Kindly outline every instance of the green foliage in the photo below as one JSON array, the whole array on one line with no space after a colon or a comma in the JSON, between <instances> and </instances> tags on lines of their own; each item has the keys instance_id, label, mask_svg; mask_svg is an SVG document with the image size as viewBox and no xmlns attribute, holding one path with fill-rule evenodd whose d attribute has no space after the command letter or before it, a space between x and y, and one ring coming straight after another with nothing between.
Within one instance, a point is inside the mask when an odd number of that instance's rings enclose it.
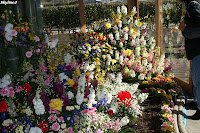
<instances>
[{"instance_id":1,"label":"green foliage","mask_svg":"<svg viewBox=\"0 0 200 133\"><path fill-rule=\"evenodd\" d=\"M72 29L80 26L79 14L78 5L71 5L73 6L69 6L51 7L45 7L42 12L45 26L48 26L50 29L54 27L55 28L60 30L63 28L68 29ZM110 4L89 4L85 5L85 12L86 24L89 25L96 21L107 19L111 19L112 17L112 11L116 12L117 8L117 6L126 5L128 4L124 3L112 3ZM149 22L154 22L155 20L155 2L140 2L140 6L139 8L140 14L139 14L142 21ZM178 8L174 8L168 12L163 12L164 22L165 26L169 23L176 23L180 22L182 13L183 12L182 5L178 2L173 2L171 3L177 7ZM169 14L170 19L167 19L167 14Z\"/></svg>"}]
</instances>

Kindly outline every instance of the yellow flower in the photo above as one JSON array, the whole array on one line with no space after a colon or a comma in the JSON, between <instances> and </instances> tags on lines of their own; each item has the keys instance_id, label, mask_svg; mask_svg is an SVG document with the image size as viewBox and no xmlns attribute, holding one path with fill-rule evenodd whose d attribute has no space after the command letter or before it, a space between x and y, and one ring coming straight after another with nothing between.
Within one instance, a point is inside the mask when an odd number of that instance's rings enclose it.
<instances>
[{"instance_id":1,"label":"yellow flower","mask_svg":"<svg viewBox=\"0 0 200 133\"><path fill-rule=\"evenodd\" d=\"M161 116L164 117L166 119L173 116L169 115L171 114L166 113Z\"/></svg>"},{"instance_id":2,"label":"yellow flower","mask_svg":"<svg viewBox=\"0 0 200 133\"><path fill-rule=\"evenodd\" d=\"M96 65L100 65L101 64L99 58L96 58Z\"/></svg>"},{"instance_id":3,"label":"yellow flower","mask_svg":"<svg viewBox=\"0 0 200 133\"><path fill-rule=\"evenodd\" d=\"M130 49L127 49L125 52L127 56L130 56L132 53Z\"/></svg>"},{"instance_id":4,"label":"yellow flower","mask_svg":"<svg viewBox=\"0 0 200 133\"><path fill-rule=\"evenodd\" d=\"M142 84L148 84L148 81L143 81Z\"/></svg>"},{"instance_id":5,"label":"yellow flower","mask_svg":"<svg viewBox=\"0 0 200 133\"><path fill-rule=\"evenodd\" d=\"M72 87L75 83L73 79L67 79L67 81L68 82L64 83L70 87Z\"/></svg>"},{"instance_id":6,"label":"yellow flower","mask_svg":"<svg viewBox=\"0 0 200 133\"><path fill-rule=\"evenodd\" d=\"M158 77L154 77L153 80L158 80Z\"/></svg>"},{"instance_id":7,"label":"yellow flower","mask_svg":"<svg viewBox=\"0 0 200 133\"><path fill-rule=\"evenodd\" d=\"M81 72L79 68L76 68L76 73L79 77Z\"/></svg>"},{"instance_id":8,"label":"yellow flower","mask_svg":"<svg viewBox=\"0 0 200 133\"><path fill-rule=\"evenodd\" d=\"M126 30L128 33L129 28L128 30L128 27L125 27L124 30Z\"/></svg>"},{"instance_id":9,"label":"yellow flower","mask_svg":"<svg viewBox=\"0 0 200 133\"><path fill-rule=\"evenodd\" d=\"M52 99L49 105L51 107L55 110L62 111L63 101L62 101L59 99Z\"/></svg>"},{"instance_id":10,"label":"yellow flower","mask_svg":"<svg viewBox=\"0 0 200 133\"><path fill-rule=\"evenodd\" d=\"M84 74L87 76L91 75L90 74L90 72L88 71Z\"/></svg>"},{"instance_id":11,"label":"yellow flower","mask_svg":"<svg viewBox=\"0 0 200 133\"><path fill-rule=\"evenodd\" d=\"M111 28L111 24L110 23L106 23L105 26L106 29L110 29Z\"/></svg>"},{"instance_id":12,"label":"yellow flower","mask_svg":"<svg viewBox=\"0 0 200 133\"><path fill-rule=\"evenodd\" d=\"M161 93L163 90L159 88L157 90L158 93Z\"/></svg>"},{"instance_id":13,"label":"yellow flower","mask_svg":"<svg viewBox=\"0 0 200 133\"><path fill-rule=\"evenodd\" d=\"M111 62L114 64L118 61L114 59L113 58Z\"/></svg>"},{"instance_id":14,"label":"yellow flower","mask_svg":"<svg viewBox=\"0 0 200 133\"><path fill-rule=\"evenodd\" d=\"M173 127L172 129L172 126L165 126L167 127L163 127L162 130L166 132L167 130L171 132L174 132L175 131Z\"/></svg>"}]
</instances>

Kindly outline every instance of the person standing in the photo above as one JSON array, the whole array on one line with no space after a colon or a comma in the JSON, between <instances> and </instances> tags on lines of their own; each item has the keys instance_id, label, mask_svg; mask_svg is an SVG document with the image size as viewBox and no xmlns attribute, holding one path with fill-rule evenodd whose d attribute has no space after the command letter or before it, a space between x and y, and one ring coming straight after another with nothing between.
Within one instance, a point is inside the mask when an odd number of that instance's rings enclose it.
<instances>
[{"instance_id":1,"label":"person standing","mask_svg":"<svg viewBox=\"0 0 200 133\"><path fill-rule=\"evenodd\" d=\"M187 118L189 118L195 120L200 120L200 37L192 39L187 39L189 38L185 37L185 46L186 56L188 60L191 60L191 67L190 80L193 82L188 86L191 86L191 88L193 91L194 101L196 102L197 110L195 114ZM179 28L183 33L186 26L192 27L199 26L200 28L200 0L179 0L185 3L186 9L186 13L184 19L184 21L180 23ZM180 80L175 77L174 80L181 86L185 87L182 83L182 86ZM184 34L183 35L184 37Z\"/></svg>"}]
</instances>

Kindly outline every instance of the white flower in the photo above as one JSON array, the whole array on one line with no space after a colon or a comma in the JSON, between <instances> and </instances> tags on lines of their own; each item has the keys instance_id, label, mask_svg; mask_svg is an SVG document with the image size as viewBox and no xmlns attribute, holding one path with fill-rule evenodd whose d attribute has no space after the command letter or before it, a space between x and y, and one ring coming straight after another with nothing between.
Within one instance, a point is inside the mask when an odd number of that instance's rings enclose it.
<instances>
[{"instance_id":1,"label":"white flower","mask_svg":"<svg viewBox=\"0 0 200 133\"><path fill-rule=\"evenodd\" d=\"M14 122L10 119L6 119L8 120L4 120L2 124L4 126L8 126Z\"/></svg>"},{"instance_id":2,"label":"white flower","mask_svg":"<svg viewBox=\"0 0 200 133\"><path fill-rule=\"evenodd\" d=\"M121 28L122 28L122 21L120 20L118 24L118 27Z\"/></svg>"},{"instance_id":3,"label":"white flower","mask_svg":"<svg viewBox=\"0 0 200 133\"><path fill-rule=\"evenodd\" d=\"M9 23L5 26L5 29L4 29L7 33L8 31L10 34L13 29L13 24Z\"/></svg>"},{"instance_id":4,"label":"white flower","mask_svg":"<svg viewBox=\"0 0 200 133\"><path fill-rule=\"evenodd\" d=\"M123 5L121 7L121 12L126 15L127 15L127 7Z\"/></svg>"},{"instance_id":5,"label":"white flower","mask_svg":"<svg viewBox=\"0 0 200 133\"><path fill-rule=\"evenodd\" d=\"M71 63L72 54L71 56L69 53L65 54L64 59L64 60L67 66L68 64L69 66L70 61Z\"/></svg>"},{"instance_id":6,"label":"white flower","mask_svg":"<svg viewBox=\"0 0 200 133\"><path fill-rule=\"evenodd\" d=\"M33 101L35 112L37 115L43 115L45 112L45 108L42 101L39 97L35 97L33 100Z\"/></svg>"},{"instance_id":7,"label":"white flower","mask_svg":"<svg viewBox=\"0 0 200 133\"><path fill-rule=\"evenodd\" d=\"M82 93L79 92L81 91L78 91L76 97L76 101L78 105L81 105L84 99L84 94Z\"/></svg>"},{"instance_id":8,"label":"white flower","mask_svg":"<svg viewBox=\"0 0 200 133\"><path fill-rule=\"evenodd\" d=\"M13 38L9 32L6 32L5 35L6 40L8 41L12 41Z\"/></svg>"},{"instance_id":9,"label":"white flower","mask_svg":"<svg viewBox=\"0 0 200 133\"><path fill-rule=\"evenodd\" d=\"M120 41L119 45L122 49L123 46L123 43L121 42Z\"/></svg>"},{"instance_id":10,"label":"white flower","mask_svg":"<svg viewBox=\"0 0 200 133\"><path fill-rule=\"evenodd\" d=\"M132 13L136 13L136 7L134 6L132 10Z\"/></svg>"},{"instance_id":11,"label":"white flower","mask_svg":"<svg viewBox=\"0 0 200 133\"><path fill-rule=\"evenodd\" d=\"M128 36L127 32L124 36L124 39L127 40L128 40Z\"/></svg>"},{"instance_id":12,"label":"white flower","mask_svg":"<svg viewBox=\"0 0 200 133\"><path fill-rule=\"evenodd\" d=\"M118 40L120 40L120 35L118 31L117 31L115 35L115 39Z\"/></svg>"},{"instance_id":13,"label":"white flower","mask_svg":"<svg viewBox=\"0 0 200 133\"><path fill-rule=\"evenodd\" d=\"M135 56L138 57L140 56L140 47L138 46L136 47Z\"/></svg>"},{"instance_id":14,"label":"white flower","mask_svg":"<svg viewBox=\"0 0 200 133\"><path fill-rule=\"evenodd\" d=\"M68 96L69 99L73 99L74 98L74 94L70 91L67 92Z\"/></svg>"},{"instance_id":15,"label":"white flower","mask_svg":"<svg viewBox=\"0 0 200 133\"><path fill-rule=\"evenodd\" d=\"M138 97L138 101L141 103L148 98L148 93L141 93Z\"/></svg>"},{"instance_id":16,"label":"white flower","mask_svg":"<svg viewBox=\"0 0 200 133\"><path fill-rule=\"evenodd\" d=\"M145 76L143 73L140 73L140 75L138 77L139 80L144 80Z\"/></svg>"},{"instance_id":17,"label":"white flower","mask_svg":"<svg viewBox=\"0 0 200 133\"><path fill-rule=\"evenodd\" d=\"M148 61L147 60L145 57L142 61L142 65L145 66L147 66Z\"/></svg>"},{"instance_id":18,"label":"white flower","mask_svg":"<svg viewBox=\"0 0 200 133\"><path fill-rule=\"evenodd\" d=\"M119 60L119 52L117 51L115 51L115 59L118 60Z\"/></svg>"},{"instance_id":19,"label":"white flower","mask_svg":"<svg viewBox=\"0 0 200 133\"><path fill-rule=\"evenodd\" d=\"M25 109L25 113L29 116L32 116L30 115L34 112L28 107L29 108Z\"/></svg>"},{"instance_id":20,"label":"white flower","mask_svg":"<svg viewBox=\"0 0 200 133\"><path fill-rule=\"evenodd\" d=\"M48 45L50 48L55 48L58 42L58 39L54 39L56 40L53 40L53 42L49 42Z\"/></svg>"},{"instance_id":21,"label":"white flower","mask_svg":"<svg viewBox=\"0 0 200 133\"><path fill-rule=\"evenodd\" d=\"M66 76L65 73L61 73L59 74L59 78L63 83L64 78L65 79L67 80L68 78L67 74Z\"/></svg>"},{"instance_id":22,"label":"white flower","mask_svg":"<svg viewBox=\"0 0 200 133\"><path fill-rule=\"evenodd\" d=\"M66 123L62 123L61 126L62 129L65 129L66 127Z\"/></svg>"},{"instance_id":23,"label":"white flower","mask_svg":"<svg viewBox=\"0 0 200 133\"><path fill-rule=\"evenodd\" d=\"M15 133L24 133L23 130L23 126L19 126L15 129Z\"/></svg>"},{"instance_id":24,"label":"white flower","mask_svg":"<svg viewBox=\"0 0 200 133\"><path fill-rule=\"evenodd\" d=\"M0 81L0 88L4 88L8 86L12 83L11 78L12 77L8 74L4 75L4 76Z\"/></svg>"},{"instance_id":25,"label":"white flower","mask_svg":"<svg viewBox=\"0 0 200 133\"><path fill-rule=\"evenodd\" d=\"M124 126L128 124L130 120L129 120L127 116L126 116L122 118L120 122L121 122L122 126Z\"/></svg>"},{"instance_id":26,"label":"white flower","mask_svg":"<svg viewBox=\"0 0 200 133\"><path fill-rule=\"evenodd\" d=\"M123 58L122 54L119 58L119 63L122 64L123 64Z\"/></svg>"},{"instance_id":27,"label":"white flower","mask_svg":"<svg viewBox=\"0 0 200 133\"><path fill-rule=\"evenodd\" d=\"M110 40L114 40L114 37L112 33L110 33L109 36Z\"/></svg>"},{"instance_id":28,"label":"white flower","mask_svg":"<svg viewBox=\"0 0 200 133\"><path fill-rule=\"evenodd\" d=\"M117 14L119 15L121 12L119 5L117 8Z\"/></svg>"},{"instance_id":29,"label":"white flower","mask_svg":"<svg viewBox=\"0 0 200 133\"><path fill-rule=\"evenodd\" d=\"M79 110L80 108L80 106L79 105L75 105L74 107Z\"/></svg>"},{"instance_id":30,"label":"white flower","mask_svg":"<svg viewBox=\"0 0 200 133\"><path fill-rule=\"evenodd\" d=\"M42 133L42 130L38 127L31 127L29 133Z\"/></svg>"},{"instance_id":31,"label":"white flower","mask_svg":"<svg viewBox=\"0 0 200 133\"><path fill-rule=\"evenodd\" d=\"M129 72L130 77L133 78L134 78L136 74L135 75L135 71L131 69Z\"/></svg>"}]
</instances>

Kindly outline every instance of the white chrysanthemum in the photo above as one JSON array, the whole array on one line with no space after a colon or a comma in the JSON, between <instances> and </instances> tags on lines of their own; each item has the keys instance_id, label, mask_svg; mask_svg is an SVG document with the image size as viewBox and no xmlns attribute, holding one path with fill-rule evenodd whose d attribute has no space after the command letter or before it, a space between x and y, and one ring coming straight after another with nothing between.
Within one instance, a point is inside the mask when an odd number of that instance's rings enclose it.
<instances>
[{"instance_id":1,"label":"white chrysanthemum","mask_svg":"<svg viewBox=\"0 0 200 133\"><path fill-rule=\"evenodd\" d=\"M129 72L129 76L132 78L134 78L136 76L135 71L131 69Z\"/></svg>"},{"instance_id":2,"label":"white chrysanthemum","mask_svg":"<svg viewBox=\"0 0 200 133\"><path fill-rule=\"evenodd\" d=\"M38 127L31 127L29 133L42 133L42 130Z\"/></svg>"},{"instance_id":3,"label":"white chrysanthemum","mask_svg":"<svg viewBox=\"0 0 200 133\"><path fill-rule=\"evenodd\" d=\"M148 61L147 60L145 57L142 61L142 65L145 66L147 66Z\"/></svg>"},{"instance_id":4,"label":"white chrysanthemum","mask_svg":"<svg viewBox=\"0 0 200 133\"><path fill-rule=\"evenodd\" d=\"M69 53L65 54L64 59L64 60L67 66L68 64L69 66L70 61L71 63L72 54L71 56Z\"/></svg>"},{"instance_id":5,"label":"white chrysanthemum","mask_svg":"<svg viewBox=\"0 0 200 133\"><path fill-rule=\"evenodd\" d=\"M69 99L73 99L74 98L74 94L70 91L67 92L68 96Z\"/></svg>"},{"instance_id":6,"label":"white chrysanthemum","mask_svg":"<svg viewBox=\"0 0 200 133\"><path fill-rule=\"evenodd\" d=\"M43 115L45 112L45 108L41 99L37 97L36 96L33 100L33 101L35 112L37 115Z\"/></svg>"},{"instance_id":7,"label":"white chrysanthemum","mask_svg":"<svg viewBox=\"0 0 200 133\"><path fill-rule=\"evenodd\" d=\"M119 52L117 51L115 51L115 59L118 60L119 60Z\"/></svg>"},{"instance_id":8,"label":"white chrysanthemum","mask_svg":"<svg viewBox=\"0 0 200 133\"><path fill-rule=\"evenodd\" d=\"M122 64L123 64L123 58L122 54L119 58L119 63Z\"/></svg>"}]
</instances>

